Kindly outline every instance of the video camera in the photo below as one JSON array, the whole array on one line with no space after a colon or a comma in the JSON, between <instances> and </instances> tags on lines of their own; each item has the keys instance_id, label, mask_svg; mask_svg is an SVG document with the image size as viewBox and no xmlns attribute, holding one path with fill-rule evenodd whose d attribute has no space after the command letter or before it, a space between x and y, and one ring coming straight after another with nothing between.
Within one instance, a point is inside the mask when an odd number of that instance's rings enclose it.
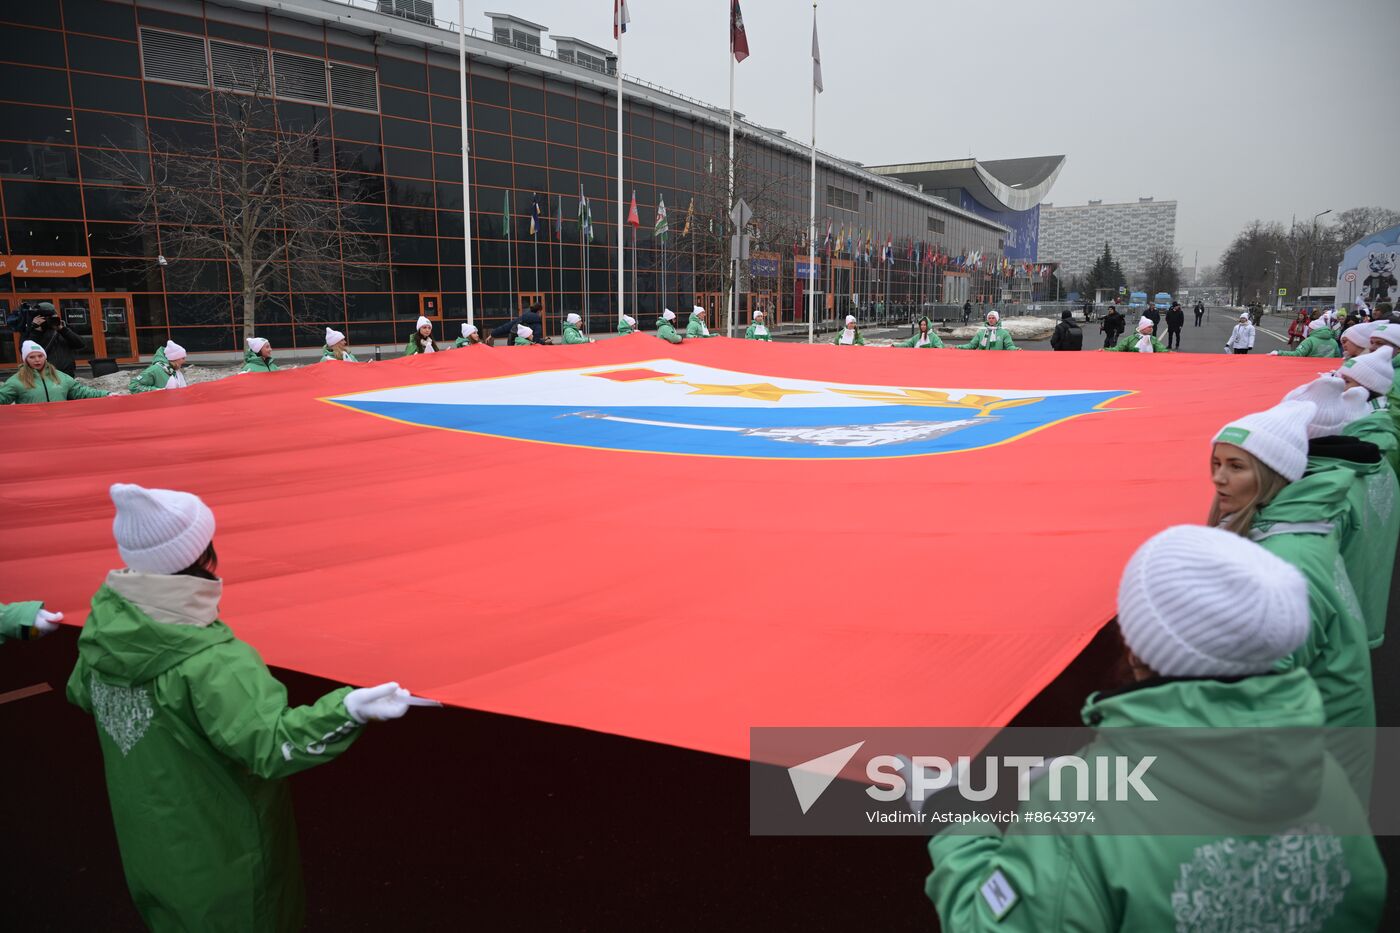
<instances>
[{"instance_id":1,"label":"video camera","mask_svg":"<svg viewBox=\"0 0 1400 933\"><path fill-rule=\"evenodd\" d=\"M16 309L5 316L5 326L14 333L23 333L30 321L39 316L56 318L58 314L57 309L50 310L41 308L39 302L26 300L20 302Z\"/></svg>"}]
</instances>

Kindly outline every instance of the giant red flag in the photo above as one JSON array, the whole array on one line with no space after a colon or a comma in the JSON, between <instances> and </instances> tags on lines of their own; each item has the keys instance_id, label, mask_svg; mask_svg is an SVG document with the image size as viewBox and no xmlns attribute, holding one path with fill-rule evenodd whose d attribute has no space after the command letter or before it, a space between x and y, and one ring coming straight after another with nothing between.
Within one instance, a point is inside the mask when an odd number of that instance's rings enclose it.
<instances>
[{"instance_id":1,"label":"giant red flag","mask_svg":"<svg viewBox=\"0 0 1400 933\"><path fill-rule=\"evenodd\" d=\"M1113 613L1118 569L1138 543L1169 524L1204 520L1211 493L1207 465L1212 433L1229 419L1269 405L1316 371L1316 361L1177 354L933 353L711 340L672 345L640 335L575 346L471 349L354 365L328 363L139 396L0 408L0 600L43 599L75 623L117 558L107 486L116 481L195 491L213 507L225 592L221 615L272 664L361 685L391 679L449 703L744 757L751 725L1002 725L1066 665Z\"/></svg>"}]
</instances>

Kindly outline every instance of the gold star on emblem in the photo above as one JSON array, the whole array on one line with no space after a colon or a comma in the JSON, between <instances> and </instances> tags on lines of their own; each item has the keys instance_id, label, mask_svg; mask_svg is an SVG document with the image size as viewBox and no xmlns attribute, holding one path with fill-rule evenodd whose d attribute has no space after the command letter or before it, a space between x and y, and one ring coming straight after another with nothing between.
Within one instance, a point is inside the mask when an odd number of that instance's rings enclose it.
<instances>
[{"instance_id":1,"label":"gold star on emblem","mask_svg":"<svg viewBox=\"0 0 1400 933\"><path fill-rule=\"evenodd\" d=\"M689 394L712 396L729 396L762 401L780 401L787 394L818 394L812 391L788 389L778 387L769 383L759 383L732 385L697 384L685 382L676 382L679 384L691 386L695 391Z\"/></svg>"}]
</instances>

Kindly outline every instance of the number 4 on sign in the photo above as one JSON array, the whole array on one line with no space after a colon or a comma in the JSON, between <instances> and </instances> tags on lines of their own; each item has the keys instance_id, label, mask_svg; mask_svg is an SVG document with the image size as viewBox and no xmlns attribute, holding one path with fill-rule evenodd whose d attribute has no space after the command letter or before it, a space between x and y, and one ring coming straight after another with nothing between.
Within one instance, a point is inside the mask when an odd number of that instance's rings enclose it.
<instances>
[{"instance_id":1,"label":"number 4 on sign","mask_svg":"<svg viewBox=\"0 0 1400 933\"><path fill-rule=\"evenodd\" d=\"M16 272L25 273L29 272L27 259L21 259L16 266Z\"/></svg>"}]
</instances>

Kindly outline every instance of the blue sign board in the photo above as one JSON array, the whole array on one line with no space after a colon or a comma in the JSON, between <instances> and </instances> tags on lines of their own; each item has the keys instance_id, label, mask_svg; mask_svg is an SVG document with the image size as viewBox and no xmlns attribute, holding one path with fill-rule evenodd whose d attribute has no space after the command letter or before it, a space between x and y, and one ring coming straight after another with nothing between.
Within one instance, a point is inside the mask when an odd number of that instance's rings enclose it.
<instances>
[{"instance_id":1,"label":"blue sign board","mask_svg":"<svg viewBox=\"0 0 1400 933\"><path fill-rule=\"evenodd\" d=\"M1004 255L1013 261L1037 262L1040 204L1027 211L1001 211L989 209L978 202L965 189L961 191L961 207L982 217L1010 228L1010 232L1005 239Z\"/></svg>"},{"instance_id":2,"label":"blue sign board","mask_svg":"<svg viewBox=\"0 0 1400 933\"><path fill-rule=\"evenodd\" d=\"M795 276L801 280L806 280L812 277L807 261L803 260L797 260ZM816 279L820 280L821 274L821 265L820 261L816 261L813 267L815 271L815 275Z\"/></svg>"},{"instance_id":3,"label":"blue sign board","mask_svg":"<svg viewBox=\"0 0 1400 933\"><path fill-rule=\"evenodd\" d=\"M779 260L771 258L750 258L750 274L754 276L777 276L779 273Z\"/></svg>"}]
</instances>

